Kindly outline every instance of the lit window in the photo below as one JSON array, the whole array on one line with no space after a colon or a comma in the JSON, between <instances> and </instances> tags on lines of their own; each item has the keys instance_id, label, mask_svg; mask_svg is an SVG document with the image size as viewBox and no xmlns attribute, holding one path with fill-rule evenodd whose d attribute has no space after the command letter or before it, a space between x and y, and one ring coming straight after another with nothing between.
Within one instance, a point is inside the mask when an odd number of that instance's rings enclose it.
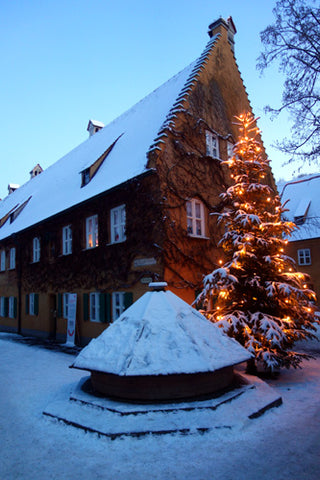
<instances>
[{"instance_id":1,"label":"lit window","mask_svg":"<svg viewBox=\"0 0 320 480\"><path fill-rule=\"evenodd\" d=\"M93 248L98 246L98 217L99 216L96 215L89 217L86 220L86 248L88 249Z\"/></svg>"},{"instance_id":2,"label":"lit window","mask_svg":"<svg viewBox=\"0 0 320 480\"><path fill-rule=\"evenodd\" d=\"M33 262L39 262L40 260L40 240L38 237L34 237L33 240Z\"/></svg>"},{"instance_id":3,"label":"lit window","mask_svg":"<svg viewBox=\"0 0 320 480\"><path fill-rule=\"evenodd\" d=\"M69 225L62 228L62 251L63 255L67 255L72 253L72 232L71 225Z\"/></svg>"},{"instance_id":4,"label":"lit window","mask_svg":"<svg viewBox=\"0 0 320 480\"><path fill-rule=\"evenodd\" d=\"M206 131L206 154L214 158L219 158L219 143L218 136L212 132Z\"/></svg>"},{"instance_id":5,"label":"lit window","mask_svg":"<svg viewBox=\"0 0 320 480\"><path fill-rule=\"evenodd\" d=\"M90 321L97 322L101 321L100 320L99 298L100 294L97 292L92 292L94 293L90 293Z\"/></svg>"},{"instance_id":6,"label":"lit window","mask_svg":"<svg viewBox=\"0 0 320 480\"><path fill-rule=\"evenodd\" d=\"M112 295L112 311L113 315L112 316L113 320L116 320L121 314L125 309L125 303L124 299L125 295L123 292L113 292Z\"/></svg>"},{"instance_id":7,"label":"lit window","mask_svg":"<svg viewBox=\"0 0 320 480\"><path fill-rule=\"evenodd\" d=\"M204 208L203 203L196 199L192 199L187 201L186 205L187 215L187 231L189 235L201 237L205 237L204 218Z\"/></svg>"},{"instance_id":8,"label":"lit window","mask_svg":"<svg viewBox=\"0 0 320 480\"><path fill-rule=\"evenodd\" d=\"M10 249L10 269L15 269L16 265L16 250L14 247Z\"/></svg>"},{"instance_id":9,"label":"lit window","mask_svg":"<svg viewBox=\"0 0 320 480\"><path fill-rule=\"evenodd\" d=\"M2 250L1 253L1 259L0 263L1 263L0 269L1 271L5 271L6 267L6 254L4 250Z\"/></svg>"},{"instance_id":10,"label":"lit window","mask_svg":"<svg viewBox=\"0 0 320 480\"><path fill-rule=\"evenodd\" d=\"M15 303L15 297L11 296L9 298L9 318L15 318L15 308L16 310Z\"/></svg>"},{"instance_id":11,"label":"lit window","mask_svg":"<svg viewBox=\"0 0 320 480\"><path fill-rule=\"evenodd\" d=\"M68 319L69 300L69 293L63 293L63 318Z\"/></svg>"},{"instance_id":12,"label":"lit window","mask_svg":"<svg viewBox=\"0 0 320 480\"><path fill-rule=\"evenodd\" d=\"M311 265L311 258L310 249L299 249L298 252L298 264L301 265Z\"/></svg>"},{"instance_id":13,"label":"lit window","mask_svg":"<svg viewBox=\"0 0 320 480\"><path fill-rule=\"evenodd\" d=\"M115 208L110 211L111 225L111 243L117 243L122 242L126 240L125 230L126 222L126 217L125 204Z\"/></svg>"}]
</instances>

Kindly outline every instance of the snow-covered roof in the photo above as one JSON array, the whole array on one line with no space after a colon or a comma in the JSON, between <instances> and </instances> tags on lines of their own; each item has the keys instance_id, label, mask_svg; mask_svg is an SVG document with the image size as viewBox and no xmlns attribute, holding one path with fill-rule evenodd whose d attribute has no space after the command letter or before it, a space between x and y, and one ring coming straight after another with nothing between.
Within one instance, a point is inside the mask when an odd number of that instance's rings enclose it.
<instances>
[{"instance_id":1,"label":"snow-covered roof","mask_svg":"<svg viewBox=\"0 0 320 480\"><path fill-rule=\"evenodd\" d=\"M159 148L165 129L173 124L177 112L195 84L201 69L204 67L218 37L218 35L210 39L202 55L194 62L108 125L96 133L44 171L40 175L33 178L10 195L5 198L0 204L0 240L93 197L147 171L147 155L150 150ZM85 186L81 188L81 173L92 165L105 153L106 157L97 173ZM18 212L13 216L9 217L11 212ZM114 147L109 149L116 140Z\"/></svg>"},{"instance_id":2,"label":"snow-covered roof","mask_svg":"<svg viewBox=\"0 0 320 480\"><path fill-rule=\"evenodd\" d=\"M227 336L215 325L208 320L200 313L170 291L156 291L145 293L97 338L92 340L89 345L82 350L72 365L77 368L115 374L120 376L184 374L203 372L211 372L229 366L241 363L251 358L251 354L237 342Z\"/></svg>"},{"instance_id":3,"label":"snow-covered roof","mask_svg":"<svg viewBox=\"0 0 320 480\"><path fill-rule=\"evenodd\" d=\"M285 184L278 185L282 203L287 202L286 207L290 210L284 214L288 220L298 223L298 227L296 231L291 234L290 240L293 241L320 237L320 174L303 175Z\"/></svg>"}]
</instances>

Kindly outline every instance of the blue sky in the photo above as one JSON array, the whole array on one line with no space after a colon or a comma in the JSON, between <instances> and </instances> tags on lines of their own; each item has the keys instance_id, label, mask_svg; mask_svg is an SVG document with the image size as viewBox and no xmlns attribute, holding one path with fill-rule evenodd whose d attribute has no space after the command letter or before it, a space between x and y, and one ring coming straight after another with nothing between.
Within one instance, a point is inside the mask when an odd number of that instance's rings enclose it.
<instances>
[{"instance_id":1,"label":"blue sky","mask_svg":"<svg viewBox=\"0 0 320 480\"><path fill-rule=\"evenodd\" d=\"M256 59L262 49L258 33L273 21L272 9L276 1L228 0L219 1L199 0L134 0L96 0L92 2L81 0L0 0L1 11L0 26L0 55L2 66L0 97L1 112L0 125L0 162L1 166L0 187L0 198L6 197L8 182L23 184L29 179L29 172L37 163L46 168L87 138L87 123L91 117L107 124L190 63L201 54L208 40L208 25L221 16L226 18L231 14L237 28L235 51L237 60L255 115L261 116L259 124L275 176L290 179L292 169L280 167L285 158L270 146L276 140L289 133L287 116L273 123L264 115L263 108L268 103L276 105L281 99L282 79L275 69L268 70L262 78L256 70Z\"/></svg>"}]
</instances>

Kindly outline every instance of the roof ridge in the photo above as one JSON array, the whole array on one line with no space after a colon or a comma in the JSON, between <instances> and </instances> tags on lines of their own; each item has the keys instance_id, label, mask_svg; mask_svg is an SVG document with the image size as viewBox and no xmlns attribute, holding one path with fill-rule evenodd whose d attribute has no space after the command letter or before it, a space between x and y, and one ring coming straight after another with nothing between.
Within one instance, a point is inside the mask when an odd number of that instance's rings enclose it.
<instances>
[{"instance_id":1,"label":"roof ridge","mask_svg":"<svg viewBox=\"0 0 320 480\"><path fill-rule=\"evenodd\" d=\"M189 66L195 63L184 85L169 111L156 136L147 153L147 155L154 150L161 150L161 143L164 143L163 137L167 136L166 131L174 125L176 116L183 108L183 102L187 99L196 83L201 71L205 66L208 61L208 59L212 52L213 47L220 36L219 32L210 39L207 44L201 55L193 62Z\"/></svg>"}]
</instances>

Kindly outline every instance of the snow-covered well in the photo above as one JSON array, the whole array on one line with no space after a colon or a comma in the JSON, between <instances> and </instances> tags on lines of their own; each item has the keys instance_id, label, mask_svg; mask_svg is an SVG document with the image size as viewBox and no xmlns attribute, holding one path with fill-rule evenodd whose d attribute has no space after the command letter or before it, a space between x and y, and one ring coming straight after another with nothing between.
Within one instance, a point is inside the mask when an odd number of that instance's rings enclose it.
<instances>
[{"instance_id":1,"label":"snow-covered well","mask_svg":"<svg viewBox=\"0 0 320 480\"><path fill-rule=\"evenodd\" d=\"M90 371L93 387L100 392L107 395L139 400L156 400L193 397L212 393L227 387L233 382L233 366L247 360L252 356L239 343L223 334L220 329L189 305L171 292L163 291L148 291L130 307L97 338L81 351L72 366L76 368Z\"/></svg>"}]
</instances>

